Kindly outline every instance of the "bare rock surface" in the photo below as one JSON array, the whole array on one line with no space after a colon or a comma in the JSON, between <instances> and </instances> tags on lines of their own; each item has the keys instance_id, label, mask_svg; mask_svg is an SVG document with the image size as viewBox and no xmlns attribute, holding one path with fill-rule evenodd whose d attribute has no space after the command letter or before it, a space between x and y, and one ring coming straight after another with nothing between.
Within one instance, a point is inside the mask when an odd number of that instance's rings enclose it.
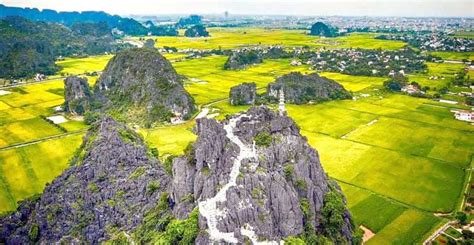
<instances>
[{"instance_id":1,"label":"bare rock surface","mask_svg":"<svg viewBox=\"0 0 474 245\"><path fill-rule=\"evenodd\" d=\"M253 83L243 83L239 85L235 86L230 89L230 103L233 105L253 105L255 102L257 96L256 93L256 84L252 82Z\"/></svg>"},{"instance_id":2,"label":"bare rock surface","mask_svg":"<svg viewBox=\"0 0 474 245\"><path fill-rule=\"evenodd\" d=\"M172 162L172 177L167 173L162 165L152 155L140 137L124 125L106 117L95 123L85 137L84 142L71 162L71 167L47 186L43 194L39 197L22 202L17 211L10 215L0 218L0 243L13 244L44 243L86 243L97 244L115 237L119 233L124 235L125 243L137 238L140 243L155 242L159 244L189 243L204 244L280 244L290 236L301 238L308 244L316 244L329 240L338 244L354 243L353 231L354 227L343 196L337 184L328 178L321 165L317 151L312 148L291 118L274 112L264 106L252 108L243 113L232 116L221 122L206 118L198 119L195 130L198 136L196 142Z\"/></svg>"},{"instance_id":3,"label":"bare rock surface","mask_svg":"<svg viewBox=\"0 0 474 245\"><path fill-rule=\"evenodd\" d=\"M173 182L174 195L179 198L192 194L194 202L179 203L174 209L176 217L185 218L193 206L198 205L200 213L199 223L201 230L207 230L198 236L197 243L204 244L211 242L242 243L246 241L265 241L276 244L286 237L302 235L309 225L318 234L325 234L325 218L322 212L325 205L325 195L332 191L340 194L337 184L330 182L320 163L317 151L310 147L305 138L300 133L293 120L286 116L281 116L264 107L253 107L244 114L232 117L222 123L212 119L199 119L196 126L198 138L194 145L194 151L190 155L175 159L173 167L173 176L180 176L179 181ZM340 217L343 222L338 233L339 238L346 241L352 241L352 226L349 213L346 209ZM254 142L262 132L269 137L264 144ZM305 214L302 209L302 204L307 204L310 215ZM236 163L239 167L236 174L235 170Z\"/></svg>"},{"instance_id":4,"label":"bare rock surface","mask_svg":"<svg viewBox=\"0 0 474 245\"><path fill-rule=\"evenodd\" d=\"M17 211L11 215L0 219L0 243L13 244L26 244L36 242L48 244L62 241L66 243L86 243L97 244L110 238L107 230L117 229L127 232L132 230L141 223L144 214L155 206L161 194L169 186L170 180L159 162L148 154L147 149L140 137L121 124L116 122L109 118L105 118L94 125L87 135L75 159L71 162L72 166L47 186L43 194L35 200L23 202Z\"/></svg>"}]
</instances>

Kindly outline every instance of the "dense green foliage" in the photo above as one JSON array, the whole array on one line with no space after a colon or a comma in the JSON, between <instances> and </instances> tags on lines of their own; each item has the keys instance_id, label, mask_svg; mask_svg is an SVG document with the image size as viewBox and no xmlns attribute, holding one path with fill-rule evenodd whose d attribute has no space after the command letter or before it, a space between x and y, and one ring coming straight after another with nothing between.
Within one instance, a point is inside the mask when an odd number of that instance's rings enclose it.
<instances>
[{"instance_id":1,"label":"dense green foliage","mask_svg":"<svg viewBox=\"0 0 474 245\"><path fill-rule=\"evenodd\" d=\"M143 223L135 230L134 235L135 240L142 244L148 243L161 244L193 244L199 232L199 227L198 222L199 212L197 208L192 211L187 219L183 220L180 220L173 218L169 205L169 197L167 193L162 193L159 202L155 209L145 215Z\"/></svg>"},{"instance_id":2,"label":"dense green foliage","mask_svg":"<svg viewBox=\"0 0 474 245\"><path fill-rule=\"evenodd\" d=\"M78 24L73 26L73 30L59 24L30 21L21 17L8 17L0 21L0 78L7 78L12 79L33 77L36 73L40 73L48 75L53 74L59 70L54 63L56 58L60 56L76 56L102 54L105 52L113 52L125 46L116 44L111 34L105 33L102 29L106 23L88 24Z\"/></svg>"},{"instance_id":3,"label":"dense green foliage","mask_svg":"<svg viewBox=\"0 0 474 245\"><path fill-rule=\"evenodd\" d=\"M346 209L341 193L331 186L331 191L325 194L324 201L324 205L322 209L323 220L322 221L322 225L324 228L325 235L330 238L334 241L341 241L340 232L344 225L344 217Z\"/></svg>"},{"instance_id":4,"label":"dense green foliage","mask_svg":"<svg viewBox=\"0 0 474 245\"><path fill-rule=\"evenodd\" d=\"M41 11L35 8L26 8L8 7L0 4L0 18L10 16L20 16L35 21L41 21L59 23L73 27L79 23L81 29L85 27L83 25L89 26L101 23L102 27L101 31L110 33L111 30L114 29L128 35L146 35L149 33L158 36L177 36L178 34L174 26L154 26L153 24L145 26L139 22L131 18L124 18L117 15L111 15L104 12L93 11L75 12L56 12L55 10L45 9Z\"/></svg>"},{"instance_id":5,"label":"dense green foliage","mask_svg":"<svg viewBox=\"0 0 474 245\"><path fill-rule=\"evenodd\" d=\"M392 91L401 91L402 88L408 83L408 79L404 76L400 74L395 74L391 79L384 82L384 86L388 89Z\"/></svg>"},{"instance_id":6,"label":"dense green foliage","mask_svg":"<svg viewBox=\"0 0 474 245\"><path fill-rule=\"evenodd\" d=\"M257 146L268 147L272 142L272 137L268 132L264 131L263 131L259 133L254 137L255 143Z\"/></svg>"}]
</instances>

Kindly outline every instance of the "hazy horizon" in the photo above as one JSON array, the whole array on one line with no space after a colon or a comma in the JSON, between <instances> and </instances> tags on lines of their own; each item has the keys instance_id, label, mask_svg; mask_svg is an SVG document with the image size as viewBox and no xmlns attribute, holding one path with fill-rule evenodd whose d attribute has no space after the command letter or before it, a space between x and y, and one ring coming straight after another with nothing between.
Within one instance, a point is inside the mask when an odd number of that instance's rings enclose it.
<instances>
[{"instance_id":1,"label":"hazy horizon","mask_svg":"<svg viewBox=\"0 0 474 245\"><path fill-rule=\"evenodd\" d=\"M70 0L66 1L56 0L0 0L0 3L7 6L26 7L44 9L53 9L59 11L104 11L112 14L127 15L139 15L194 14L219 14L227 11L231 14L246 15L278 15L311 16L369 16L380 17L384 16L403 17L474 17L474 1L458 0L449 1L443 0L417 0L413 1L373 0L344 0L322 1L294 0L290 2L265 0L252 1L248 0L201 0L193 1L187 0L155 1L137 0L133 1L119 0L104 0L100 1L84 0Z\"/></svg>"}]
</instances>

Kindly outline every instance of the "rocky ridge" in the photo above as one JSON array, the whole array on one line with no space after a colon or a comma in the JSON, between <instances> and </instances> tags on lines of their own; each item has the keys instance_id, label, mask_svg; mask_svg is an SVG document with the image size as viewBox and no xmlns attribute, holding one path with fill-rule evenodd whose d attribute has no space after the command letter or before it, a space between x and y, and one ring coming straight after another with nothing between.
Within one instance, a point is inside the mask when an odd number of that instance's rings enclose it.
<instances>
[{"instance_id":1,"label":"rocky ridge","mask_svg":"<svg viewBox=\"0 0 474 245\"><path fill-rule=\"evenodd\" d=\"M48 244L58 242L95 244L112 239L117 242L157 243L162 244L194 243L198 244L221 243L239 244L248 242L274 244L280 243L289 237L295 237L309 244L330 241L337 243L357 243L358 239L352 236L354 228L342 194L337 184L329 180L320 163L318 154L307 142L292 119L262 106L250 108L247 112L235 115L221 122L208 118L198 119L195 130L199 138L182 155L172 160L172 174L168 174L160 163L148 150L141 137L122 124L106 116L93 125L71 163L71 167L49 185L39 199L23 202L15 213L0 219L0 243L14 244L39 242Z\"/></svg>"},{"instance_id":2,"label":"rocky ridge","mask_svg":"<svg viewBox=\"0 0 474 245\"><path fill-rule=\"evenodd\" d=\"M150 155L142 139L135 133L122 124L116 122L110 118L105 118L93 125L85 137L82 145L71 162L71 167L64 172L49 185L39 199L22 203L19 208L14 214L0 219L0 241L9 244L27 244L33 242L48 244L57 242L97 244L110 238L110 233L113 227L128 233L133 230L143 221L144 213L154 208L160 197L170 183L170 179L157 159Z\"/></svg>"},{"instance_id":3,"label":"rocky ridge","mask_svg":"<svg viewBox=\"0 0 474 245\"><path fill-rule=\"evenodd\" d=\"M196 238L197 244L207 244L211 242L242 243L246 241L266 241L270 243L277 243L290 236L305 236L311 234L337 241L352 241L352 225L349 213L344 207L343 198L336 184L329 181L327 176L321 166L317 152L309 146L305 138L300 135L298 128L290 118L278 115L265 107L253 107L244 114L234 116L221 123L211 119L199 119L196 126L198 138L193 147L193 151L187 156L176 158L173 163L173 198L178 201L191 194L193 198L176 204L174 214L179 218L185 218L196 204L199 208L199 225L201 230L207 230ZM327 196L336 196L340 202L338 214L334 217L325 217L322 210L327 209ZM328 220L332 218L339 220L339 226L335 227ZM330 235L326 230L338 230Z\"/></svg>"}]
</instances>

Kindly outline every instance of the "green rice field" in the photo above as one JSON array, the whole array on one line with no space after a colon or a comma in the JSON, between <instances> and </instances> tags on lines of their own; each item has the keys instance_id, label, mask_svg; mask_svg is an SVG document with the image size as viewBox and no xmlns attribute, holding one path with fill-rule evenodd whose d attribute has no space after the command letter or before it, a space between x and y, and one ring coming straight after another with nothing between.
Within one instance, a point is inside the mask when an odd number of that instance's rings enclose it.
<instances>
[{"instance_id":1,"label":"green rice field","mask_svg":"<svg viewBox=\"0 0 474 245\"><path fill-rule=\"evenodd\" d=\"M348 206L356 222L376 233L367 244L419 244L447 220L434 214L455 212L461 199L466 177L466 170L473 163L474 145L474 126L454 119L450 109L464 106L443 104L436 101L381 91L386 77L367 77L325 72L320 75L334 80L353 92L355 100L334 101L311 105L286 105L288 115L293 118L310 144L318 150L323 167L330 177L339 182L347 199ZM63 79L54 79L45 82L5 89L12 93L0 97L0 213L15 210L18 201L42 192L44 187L68 167L68 161L81 143L87 125L80 121L71 120L61 125L63 131L40 117L55 115L53 108L63 103ZM306 73L312 72L307 65L291 66L288 59L268 60L239 71L231 71L222 69L227 57L218 55L201 58L180 60L184 53L165 54L178 73L187 77L184 87L194 98L199 107L208 107L217 119L248 109L249 106L231 106L228 102L229 88L244 82L256 82L259 93L263 93L267 85L279 76L294 71ZM376 40L373 34L356 34L330 39L309 36L299 30L252 29L232 28L210 28L211 38L157 37L157 47L170 46L182 49L224 49L256 44L337 48L348 47L397 49L407 45L403 42ZM157 148L162 159L170 154L180 155L188 144L197 138L192 131L196 121L192 120L178 125L163 125L148 129L141 128L137 130L151 148ZM438 89L446 85L450 78L464 68L464 64L428 63L428 70L424 73L409 75L410 81L416 81L422 85ZM102 70L112 55L83 58L68 58L57 63L62 69L60 73L77 75ZM93 85L98 77L88 77L89 84ZM453 57L459 55L445 53L446 57ZM434 81L430 76L441 77Z\"/></svg>"}]
</instances>

